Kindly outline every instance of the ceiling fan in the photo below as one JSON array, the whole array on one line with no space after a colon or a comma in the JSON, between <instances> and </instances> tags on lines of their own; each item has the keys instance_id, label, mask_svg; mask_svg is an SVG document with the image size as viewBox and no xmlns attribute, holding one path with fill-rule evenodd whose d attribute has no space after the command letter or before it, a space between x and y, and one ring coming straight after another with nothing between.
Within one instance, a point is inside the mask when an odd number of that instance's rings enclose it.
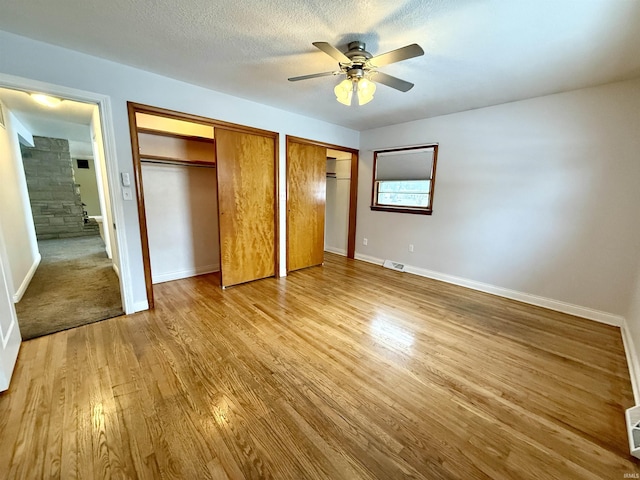
<instances>
[{"instance_id":1,"label":"ceiling fan","mask_svg":"<svg viewBox=\"0 0 640 480\"><path fill-rule=\"evenodd\" d=\"M327 76L346 75L345 79L336 86L334 90L338 101L346 105L351 105L354 95L357 97L359 106L372 100L376 87L372 80L403 92L409 91L415 84L378 71L378 68L387 65L423 55L424 51L418 44L412 44L380 55L374 56L365 50L366 46L364 42L356 41L348 43L348 51L344 53L326 42L313 42L314 46L338 61L339 70L294 77L287 79L291 82Z\"/></svg>"}]
</instances>

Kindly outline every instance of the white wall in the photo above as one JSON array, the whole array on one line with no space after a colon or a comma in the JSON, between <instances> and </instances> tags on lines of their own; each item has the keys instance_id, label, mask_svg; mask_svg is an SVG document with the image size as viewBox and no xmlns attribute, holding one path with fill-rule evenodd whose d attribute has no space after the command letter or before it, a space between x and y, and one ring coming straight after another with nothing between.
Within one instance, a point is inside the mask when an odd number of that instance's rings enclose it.
<instances>
[{"instance_id":1,"label":"white wall","mask_svg":"<svg viewBox=\"0 0 640 480\"><path fill-rule=\"evenodd\" d=\"M77 161L79 157L73 156L72 160L75 182L80 185L79 189L82 202L86 205L85 209L89 216L100 216L101 212L98 191L95 166L93 158L84 157L88 162L88 168L78 168Z\"/></svg>"},{"instance_id":2,"label":"white wall","mask_svg":"<svg viewBox=\"0 0 640 480\"><path fill-rule=\"evenodd\" d=\"M635 279L640 242L640 224L637 220L640 199L640 79L548 96L362 132L356 253L376 258L397 260L430 271L499 287L619 316L626 315ZM430 143L440 143L434 199L434 214L429 216L369 211L373 149ZM415 253L408 253L408 244L415 244ZM362 246L362 237L368 237L368 246Z\"/></svg>"},{"instance_id":3,"label":"white wall","mask_svg":"<svg viewBox=\"0 0 640 480\"><path fill-rule=\"evenodd\" d=\"M111 98L114 122L117 162L120 171L133 174L126 101L133 101L273 131L280 132L280 211L285 212L285 138L287 134L352 148L358 148L359 134L355 131L220 93L59 47L0 31L0 73L8 74L106 95ZM125 231L133 288L133 301L138 309L146 308L146 297L136 205L134 201L128 201L123 203L124 216L117 228ZM284 215L280 215L281 273L285 271L285 242L286 236ZM113 188L118 188L117 202L122 202L117 179L112 179Z\"/></svg>"},{"instance_id":4,"label":"white wall","mask_svg":"<svg viewBox=\"0 0 640 480\"><path fill-rule=\"evenodd\" d=\"M327 177L326 182L326 204L325 227L325 250L343 255L347 255L349 216L351 161L351 153L344 153L332 162L335 166L336 178Z\"/></svg>"},{"instance_id":5,"label":"white wall","mask_svg":"<svg viewBox=\"0 0 640 480\"><path fill-rule=\"evenodd\" d=\"M212 272L219 271L219 245L216 172L214 168L193 167L170 165L142 164L143 178L149 247L153 284Z\"/></svg>"},{"instance_id":6,"label":"white wall","mask_svg":"<svg viewBox=\"0 0 640 480\"><path fill-rule=\"evenodd\" d=\"M120 278L120 259L117 242L116 242L115 221L113 213L113 204L107 178L107 167L105 155L105 148L101 124L99 107L95 106L93 110L90 128L91 146L94 163L100 208L102 219L102 228L101 233L105 244L105 248L108 258L112 260L112 264L116 273ZM121 284L121 293L124 306L126 303L126 292L122 291L122 281ZM119 185L119 178L111 180L115 183ZM114 186L114 191L118 192L118 187Z\"/></svg>"},{"instance_id":7,"label":"white wall","mask_svg":"<svg viewBox=\"0 0 640 480\"><path fill-rule=\"evenodd\" d=\"M35 231L17 134L17 129L24 130L17 120L4 106L0 106L4 110L5 128L0 127L0 226L2 230L8 257L12 260L7 267L8 285L15 302L19 300L26 289L40 260Z\"/></svg>"}]
</instances>

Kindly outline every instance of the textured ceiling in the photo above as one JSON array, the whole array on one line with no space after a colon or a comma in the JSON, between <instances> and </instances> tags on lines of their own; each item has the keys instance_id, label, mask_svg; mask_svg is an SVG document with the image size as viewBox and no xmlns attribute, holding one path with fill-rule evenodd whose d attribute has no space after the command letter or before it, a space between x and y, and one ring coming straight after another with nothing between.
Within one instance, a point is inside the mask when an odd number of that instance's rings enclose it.
<instances>
[{"instance_id":1,"label":"textured ceiling","mask_svg":"<svg viewBox=\"0 0 640 480\"><path fill-rule=\"evenodd\" d=\"M217 2L209 0L20 0L0 0L0 29L105 58L206 87L359 130L497 104L640 76L640 0L401 0L394 2L378 0L246 0L242 2ZM290 84L287 77L334 70L338 63L311 45L314 41L327 41L344 51L348 41L363 40L373 55L414 43L422 45L426 55L380 69L384 72L416 83L413 89L405 94L380 85L372 102L362 107L347 107L336 102L332 91L339 78L325 77Z\"/></svg>"}]
</instances>

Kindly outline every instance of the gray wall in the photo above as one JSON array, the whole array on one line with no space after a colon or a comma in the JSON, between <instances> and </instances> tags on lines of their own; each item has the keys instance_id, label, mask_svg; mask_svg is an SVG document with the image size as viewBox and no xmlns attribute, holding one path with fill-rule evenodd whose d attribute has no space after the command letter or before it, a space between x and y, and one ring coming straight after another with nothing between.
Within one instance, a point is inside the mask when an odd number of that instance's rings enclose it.
<instances>
[{"instance_id":1,"label":"gray wall","mask_svg":"<svg viewBox=\"0 0 640 480\"><path fill-rule=\"evenodd\" d=\"M93 235L98 233L97 225L84 223L82 202L74 180L71 158L69 152L69 145L68 140L34 136L34 147L21 146L24 168L36 232L38 240Z\"/></svg>"}]
</instances>

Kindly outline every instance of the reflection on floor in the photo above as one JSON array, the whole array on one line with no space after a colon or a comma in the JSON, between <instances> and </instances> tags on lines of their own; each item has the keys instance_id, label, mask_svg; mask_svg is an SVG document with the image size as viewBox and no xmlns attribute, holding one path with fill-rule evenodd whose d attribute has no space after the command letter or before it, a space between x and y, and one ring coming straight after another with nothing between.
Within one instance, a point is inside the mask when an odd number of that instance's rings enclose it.
<instances>
[{"instance_id":1,"label":"reflection on floor","mask_svg":"<svg viewBox=\"0 0 640 480\"><path fill-rule=\"evenodd\" d=\"M39 241L39 245L42 261L24 296L16 306L21 333L25 340L109 318L123 314L118 279L106 254L104 244L100 236Z\"/></svg>"}]
</instances>

